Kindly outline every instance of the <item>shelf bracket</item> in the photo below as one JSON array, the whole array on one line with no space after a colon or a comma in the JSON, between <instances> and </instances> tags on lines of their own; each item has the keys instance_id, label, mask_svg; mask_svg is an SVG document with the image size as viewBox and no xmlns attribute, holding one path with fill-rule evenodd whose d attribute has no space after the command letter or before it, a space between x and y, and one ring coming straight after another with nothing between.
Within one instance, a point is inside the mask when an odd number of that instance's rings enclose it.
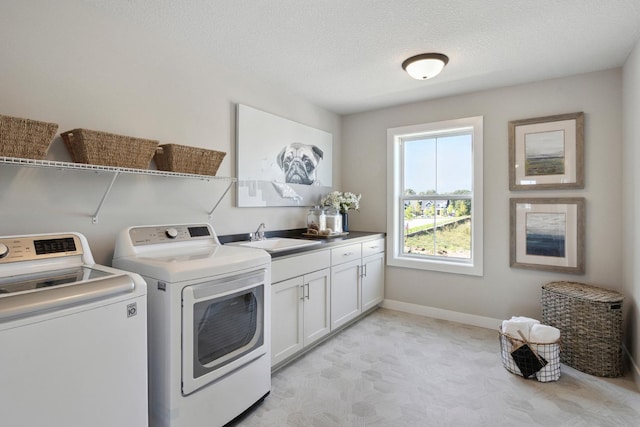
<instances>
[{"instance_id":1,"label":"shelf bracket","mask_svg":"<svg viewBox=\"0 0 640 427\"><path fill-rule=\"evenodd\" d=\"M98 216L116 180L119 174L119 171L115 171L111 181L104 194L95 213L92 218L92 223L97 225L98 221Z\"/></svg>"},{"instance_id":2,"label":"shelf bracket","mask_svg":"<svg viewBox=\"0 0 640 427\"><path fill-rule=\"evenodd\" d=\"M211 219L213 215L213 213L216 209L222 200L229 191L233 185L234 181L231 181L225 190L219 198L213 207L209 212L208 214L208 218Z\"/></svg>"}]
</instances>

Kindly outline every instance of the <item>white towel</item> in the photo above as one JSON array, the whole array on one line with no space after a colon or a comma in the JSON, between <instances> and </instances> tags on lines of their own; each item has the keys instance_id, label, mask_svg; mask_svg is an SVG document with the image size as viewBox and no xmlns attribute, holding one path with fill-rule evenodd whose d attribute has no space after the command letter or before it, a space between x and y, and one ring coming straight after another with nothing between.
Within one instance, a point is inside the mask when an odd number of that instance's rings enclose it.
<instances>
[{"instance_id":1,"label":"white towel","mask_svg":"<svg viewBox=\"0 0 640 427\"><path fill-rule=\"evenodd\" d=\"M540 324L536 324L531 329L530 338L531 342L540 344L532 344L532 349L549 363L536 373L536 377L538 381L543 382L557 381L560 377L560 367L559 344L551 345L560 339L560 330L554 327Z\"/></svg>"},{"instance_id":2,"label":"white towel","mask_svg":"<svg viewBox=\"0 0 640 427\"><path fill-rule=\"evenodd\" d=\"M522 316L512 316L511 321L522 322L528 323L530 325L529 330L535 324L540 324L540 321L536 319L531 318Z\"/></svg>"},{"instance_id":3,"label":"white towel","mask_svg":"<svg viewBox=\"0 0 640 427\"><path fill-rule=\"evenodd\" d=\"M507 335L518 340L523 340L518 331L521 331L524 336L526 340L529 340L530 330L530 324L527 322L519 322L511 320L504 320L502 323L502 332Z\"/></svg>"},{"instance_id":4,"label":"white towel","mask_svg":"<svg viewBox=\"0 0 640 427\"><path fill-rule=\"evenodd\" d=\"M533 343L538 343L542 344L553 343L557 341L560 337L560 330L554 327L547 325L538 324L534 324L531 328L530 333L530 341Z\"/></svg>"}]
</instances>

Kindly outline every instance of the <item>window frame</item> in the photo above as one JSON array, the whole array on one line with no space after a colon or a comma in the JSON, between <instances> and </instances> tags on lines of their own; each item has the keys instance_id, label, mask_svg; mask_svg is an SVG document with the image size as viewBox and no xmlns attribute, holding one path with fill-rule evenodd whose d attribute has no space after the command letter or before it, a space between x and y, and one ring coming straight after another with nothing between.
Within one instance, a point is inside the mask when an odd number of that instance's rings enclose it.
<instances>
[{"instance_id":1,"label":"window frame","mask_svg":"<svg viewBox=\"0 0 640 427\"><path fill-rule=\"evenodd\" d=\"M478 276L483 276L483 116L472 117L391 128L387 129L387 264L390 266ZM471 259L451 258L442 257L438 258L403 254L401 248L403 240L404 201L407 197L402 194L404 173L402 140L414 140L421 136L430 136L451 134L463 131L472 131L472 175L473 185L471 201L472 210L471 221ZM453 199L452 195L422 196L423 199ZM411 196L419 199L421 196Z\"/></svg>"}]
</instances>

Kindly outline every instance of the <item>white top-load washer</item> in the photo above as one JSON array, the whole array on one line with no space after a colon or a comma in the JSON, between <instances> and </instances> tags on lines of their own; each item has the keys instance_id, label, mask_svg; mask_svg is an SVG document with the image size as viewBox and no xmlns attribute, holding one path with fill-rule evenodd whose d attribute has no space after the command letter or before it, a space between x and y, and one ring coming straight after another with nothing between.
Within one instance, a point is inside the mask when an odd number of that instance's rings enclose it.
<instances>
[{"instance_id":1,"label":"white top-load washer","mask_svg":"<svg viewBox=\"0 0 640 427\"><path fill-rule=\"evenodd\" d=\"M86 238L77 232L0 237L0 424L13 427L59 426L70 427L105 427L122 426L143 427L148 425L147 404L146 283L139 275L95 264Z\"/></svg>"},{"instance_id":2,"label":"white top-load washer","mask_svg":"<svg viewBox=\"0 0 640 427\"><path fill-rule=\"evenodd\" d=\"M270 393L270 256L263 250L221 245L210 224L172 224L130 227L124 230L117 237L113 266L143 275L148 285L149 409L150 425L156 427L221 426L234 419Z\"/></svg>"}]
</instances>

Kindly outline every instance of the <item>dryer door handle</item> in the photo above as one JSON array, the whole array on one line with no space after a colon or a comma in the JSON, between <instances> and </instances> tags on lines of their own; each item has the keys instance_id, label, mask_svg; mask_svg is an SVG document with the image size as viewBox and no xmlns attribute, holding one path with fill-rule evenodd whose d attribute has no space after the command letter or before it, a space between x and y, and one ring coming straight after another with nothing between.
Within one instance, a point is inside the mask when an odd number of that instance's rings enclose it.
<instances>
[{"instance_id":1,"label":"dryer door handle","mask_svg":"<svg viewBox=\"0 0 640 427\"><path fill-rule=\"evenodd\" d=\"M186 286L183 290L183 299L185 298L192 302L196 302L203 301L208 299L217 298L237 292L245 289L249 289L264 284L267 277L267 269L259 269L259 270L234 276L226 277L194 285Z\"/></svg>"}]
</instances>

